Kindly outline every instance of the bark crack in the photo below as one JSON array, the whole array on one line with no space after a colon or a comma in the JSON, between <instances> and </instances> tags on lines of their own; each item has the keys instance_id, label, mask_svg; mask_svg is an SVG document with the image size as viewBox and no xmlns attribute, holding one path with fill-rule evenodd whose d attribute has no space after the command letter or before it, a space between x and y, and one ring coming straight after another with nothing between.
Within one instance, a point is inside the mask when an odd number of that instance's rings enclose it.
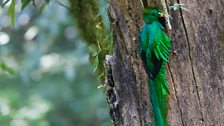
<instances>
[{"instance_id":1,"label":"bark crack","mask_svg":"<svg viewBox=\"0 0 224 126\"><path fill-rule=\"evenodd\" d=\"M176 98L177 104L178 109L180 113L180 117L182 125L185 126L183 120L183 115L180 105L177 95L177 91L176 88L177 90L176 86L172 72L170 67L169 63L167 63L169 74L170 72L171 82L173 83L174 89L174 97ZM166 20L168 20L166 23L166 24L168 27L167 26L167 31L171 30L172 28L169 20L169 16ZM168 14L169 8L167 0L164 0L164 4L166 5L162 5L167 7L163 9L166 9L166 13ZM170 34L169 35L170 37Z\"/></svg>"},{"instance_id":2,"label":"bark crack","mask_svg":"<svg viewBox=\"0 0 224 126\"><path fill-rule=\"evenodd\" d=\"M178 108L180 112L180 116L182 125L184 126L183 118L182 114L183 116L182 112L179 102L179 101L176 94L177 94L176 85L174 81L174 78L172 73L171 70L169 63L167 63L168 67L168 70L170 74L171 78L171 82L173 83L174 87L174 95L176 99Z\"/></svg>"},{"instance_id":3,"label":"bark crack","mask_svg":"<svg viewBox=\"0 0 224 126\"><path fill-rule=\"evenodd\" d=\"M189 54L188 53L191 65L191 69L193 76L193 80L196 86L196 92L200 108L201 108L201 120L203 125L205 125L204 122L204 117L202 109L203 108L202 105L199 92L199 86L197 82L194 69L193 60L191 53L191 51L189 37L185 23L183 16L182 10L180 8L180 14L184 30L187 41L188 50ZM178 3L180 3L180 0L177 0Z\"/></svg>"}]
</instances>

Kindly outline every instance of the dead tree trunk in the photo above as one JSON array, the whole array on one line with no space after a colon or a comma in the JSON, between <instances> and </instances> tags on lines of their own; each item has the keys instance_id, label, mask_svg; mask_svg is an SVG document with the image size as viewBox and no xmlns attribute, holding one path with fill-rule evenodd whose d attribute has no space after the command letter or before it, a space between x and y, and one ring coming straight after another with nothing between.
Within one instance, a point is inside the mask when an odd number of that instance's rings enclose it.
<instances>
[{"instance_id":1,"label":"dead tree trunk","mask_svg":"<svg viewBox=\"0 0 224 126\"><path fill-rule=\"evenodd\" d=\"M190 0L180 0L171 2L166 1L168 6L176 2L185 3L190 11L190 13L182 10L171 12L173 20L171 20L172 30L173 53L167 68L169 86L171 90L170 99L170 108L168 116L168 119L171 126L220 126L224 125L224 6L224 0L213 0L212 2L209 0L200 1ZM113 32L114 46L114 55L107 58L107 79L105 84L110 111L111 118L116 126L152 126L152 116L151 107L149 100L147 82L147 76L143 68L138 52L138 36L140 29L143 25L141 12L143 8L140 0L110 0L109 5L109 13L111 20L111 24Z\"/></svg>"}]
</instances>

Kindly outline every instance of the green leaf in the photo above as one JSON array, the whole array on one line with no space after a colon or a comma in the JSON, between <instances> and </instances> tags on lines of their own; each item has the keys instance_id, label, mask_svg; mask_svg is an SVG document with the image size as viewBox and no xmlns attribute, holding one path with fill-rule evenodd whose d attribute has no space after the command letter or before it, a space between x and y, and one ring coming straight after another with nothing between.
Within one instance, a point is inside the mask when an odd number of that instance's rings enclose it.
<instances>
[{"instance_id":1,"label":"green leaf","mask_svg":"<svg viewBox=\"0 0 224 126\"><path fill-rule=\"evenodd\" d=\"M22 3L22 10L32 1L30 0L23 0L21 1Z\"/></svg>"},{"instance_id":2,"label":"green leaf","mask_svg":"<svg viewBox=\"0 0 224 126\"><path fill-rule=\"evenodd\" d=\"M98 77L98 80L100 80L105 74L103 71Z\"/></svg>"},{"instance_id":3,"label":"green leaf","mask_svg":"<svg viewBox=\"0 0 224 126\"><path fill-rule=\"evenodd\" d=\"M94 57L98 55L99 53L95 51L96 52L92 52L92 56L94 56Z\"/></svg>"},{"instance_id":4,"label":"green leaf","mask_svg":"<svg viewBox=\"0 0 224 126\"><path fill-rule=\"evenodd\" d=\"M108 51L108 54L112 54L113 50L113 42L112 39L107 47Z\"/></svg>"},{"instance_id":5,"label":"green leaf","mask_svg":"<svg viewBox=\"0 0 224 126\"><path fill-rule=\"evenodd\" d=\"M89 48L90 53L93 55L99 54L98 53L98 48L94 45L90 45Z\"/></svg>"},{"instance_id":6,"label":"green leaf","mask_svg":"<svg viewBox=\"0 0 224 126\"><path fill-rule=\"evenodd\" d=\"M15 75L16 73L16 71L12 68L8 68L7 71L10 75Z\"/></svg>"},{"instance_id":7,"label":"green leaf","mask_svg":"<svg viewBox=\"0 0 224 126\"><path fill-rule=\"evenodd\" d=\"M15 0L12 0L10 6L8 8L8 14L9 14L11 18L11 22L13 26L15 23Z\"/></svg>"},{"instance_id":8,"label":"green leaf","mask_svg":"<svg viewBox=\"0 0 224 126\"><path fill-rule=\"evenodd\" d=\"M102 43L103 45L108 39L109 41L110 35L111 34L107 34L103 40Z\"/></svg>"},{"instance_id":9,"label":"green leaf","mask_svg":"<svg viewBox=\"0 0 224 126\"><path fill-rule=\"evenodd\" d=\"M99 60L98 55L97 55L94 60L93 63L94 71L95 73L97 69L99 64Z\"/></svg>"},{"instance_id":10,"label":"green leaf","mask_svg":"<svg viewBox=\"0 0 224 126\"><path fill-rule=\"evenodd\" d=\"M14 69L9 67L5 64L4 63L0 63L0 67L3 71L7 72L12 75L14 75L16 73Z\"/></svg>"},{"instance_id":11,"label":"green leaf","mask_svg":"<svg viewBox=\"0 0 224 126\"><path fill-rule=\"evenodd\" d=\"M103 85L100 85L96 88L99 89L103 87Z\"/></svg>"}]
</instances>

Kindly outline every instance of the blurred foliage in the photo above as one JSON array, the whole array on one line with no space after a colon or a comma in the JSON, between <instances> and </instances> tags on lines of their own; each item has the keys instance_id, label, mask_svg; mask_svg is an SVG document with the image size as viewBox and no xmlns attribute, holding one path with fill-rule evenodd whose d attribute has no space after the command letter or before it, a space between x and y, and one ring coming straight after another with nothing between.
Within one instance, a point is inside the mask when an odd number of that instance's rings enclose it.
<instances>
[{"instance_id":1,"label":"blurred foliage","mask_svg":"<svg viewBox=\"0 0 224 126\"><path fill-rule=\"evenodd\" d=\"M107 1L105 0L70 0L71 6L70 6L72 14L75 19L77 23L77 25L80 31L80 35L82 36L83 40L85 40L88 46L90 53L90 62L93 64L94 70L98 75L98 77L101 81L101 83L104 83L104 74L105 76L104 70L104 66L105 56L111 54L112 54L113 47L113 43L109 26L109 21L107 13Z\"/></svg>"},{"instance_id":2,"label":"blurred foliage","mask_svg":"<svg viewBox=\"0 0 224 126\"><path fill-rule=\"evenodd\" d=\"M109 114L105 97L102 90L97 88L98 81L93 74L93 69L89 63L89 58L87 46L83 42L82 30L80 33L78 24L79 17L75 17L75 21L69 17L70 11L51 0L47 5L40 0L35 2L35 7L31 4L24 5L16 0L14 17L15 23L12 27L11 20L7 9L12 5L11 2L7 3L4 8L0 8L0 94L0 126L110 126ZM100 23L106 24L107 19L101 16ZM69 1L64 0L60 3L69 7ZM97 4L102 7L106 5L104 2L98 0ZM109 41L109 36L103 39L97 38L101 41ZM96 28L96 31L90 31L95 33L97 30L99 35L102 29ZM47 7L42 11L44 4ZM98 51L99 41L96 48ZM21 10L22 6L27 6ZM105 29L110 27L104 26ZM95 27L99 22L96 22ZM28 2L26 0L22 2ZM94 14L97 19L98 17Z\"/></svg>"}]
</instances>

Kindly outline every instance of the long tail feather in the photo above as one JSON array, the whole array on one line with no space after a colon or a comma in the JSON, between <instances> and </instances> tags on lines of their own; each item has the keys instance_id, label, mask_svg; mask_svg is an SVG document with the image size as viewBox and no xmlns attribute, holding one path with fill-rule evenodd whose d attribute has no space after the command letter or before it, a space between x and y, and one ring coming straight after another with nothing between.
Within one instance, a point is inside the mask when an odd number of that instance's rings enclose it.
<instances>
[{"instance_id":1,"label":"long tail feather","mask_svg":"<svg viewBox=\"0 0 224 126\"><path fill-rule=\"evenodd\" d=\"M155 89L153 81L150 79L149 78L149 82L148 85L149 83L150 94L150 98L153 110L154 117L154 121L153 126L164 126L163 117L159 107L159 103L157 98Z\"/></svg>"}]
</instances>

